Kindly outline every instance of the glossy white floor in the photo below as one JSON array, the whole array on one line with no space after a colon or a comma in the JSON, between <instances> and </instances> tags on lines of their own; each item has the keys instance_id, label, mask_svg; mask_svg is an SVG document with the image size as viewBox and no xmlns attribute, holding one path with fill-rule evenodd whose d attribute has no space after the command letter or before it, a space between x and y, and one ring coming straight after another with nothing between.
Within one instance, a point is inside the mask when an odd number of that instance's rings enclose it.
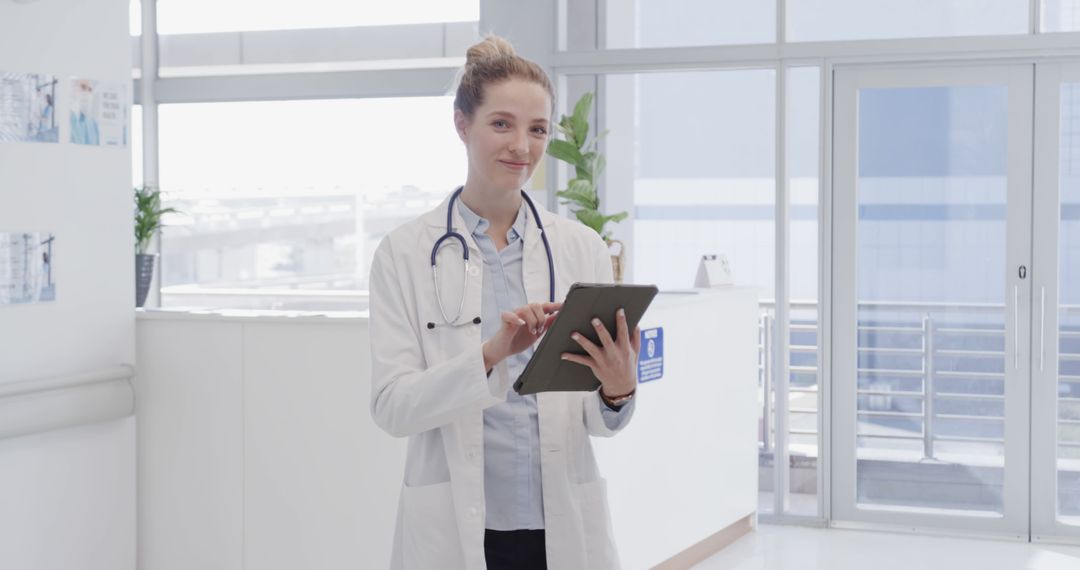
<instances>
[{"instance_id":1,"label":"glossy white floor","mask_svg":"<svg viewBox=\"0 0 1080 570\"><path fill-rule=\"evenodd\" d=\"M1080 570L1080 547L975 539L968 539L786 526L760 525L758 530L744 537L723 551L694 567L695 570L954 570L958 568L989 570Z\"/></svg>"}]
</instances>

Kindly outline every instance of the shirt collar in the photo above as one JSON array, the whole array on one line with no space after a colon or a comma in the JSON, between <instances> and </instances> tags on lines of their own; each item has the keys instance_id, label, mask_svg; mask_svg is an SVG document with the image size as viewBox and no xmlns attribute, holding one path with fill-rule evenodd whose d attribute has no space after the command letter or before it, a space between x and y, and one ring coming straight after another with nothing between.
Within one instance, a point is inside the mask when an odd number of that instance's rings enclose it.
<instances>
[{"instance_id":1,"label":"shirt collar","mask_svg":"<svg viewBox=\"0 0 1080 570\"><path fill-rule=\"evenodd\" d=\"M484 218L472 211L462 200L458 199L457 202L458 209L465 223L465 227L473 236L478 237L486 235L486 231L490 226L490 222ZM523 236L525 232L526 210L526 205L523 200L514 223L513 224L507 234L507 240L512 241Z\"/></svg>"}]
</instances>

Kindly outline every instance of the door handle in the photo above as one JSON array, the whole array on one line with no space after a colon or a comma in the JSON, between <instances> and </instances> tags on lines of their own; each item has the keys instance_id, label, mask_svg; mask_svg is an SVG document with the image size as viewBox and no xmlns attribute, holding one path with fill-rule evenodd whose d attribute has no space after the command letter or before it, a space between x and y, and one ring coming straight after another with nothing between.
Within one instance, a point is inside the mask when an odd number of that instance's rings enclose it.
<instances>
[{"instance_id":1,"label":"door handle","mask_svg":"<svg viewBox=\"0 0 1080 570\"><path fill-rule=\"evenodd\" d=\"M1040 342L1039 369L1041 373L1044 369L1045 349L1045 285L1040 290L1040 319L1039 323L1040 329Z\"/></svg>"},{"instance_id":2,"label":"door handle","mask_svg":"<svg viewBox=\"0 0 1080 570\"><path fill-rule=\"evenodd\" d=\"M1014 285L1014 365L1014 369L1018 371L1020 366L1019 359L1020 356L1019 351L1019 289L1019 285Z\"/></svg>"}]
</instances>

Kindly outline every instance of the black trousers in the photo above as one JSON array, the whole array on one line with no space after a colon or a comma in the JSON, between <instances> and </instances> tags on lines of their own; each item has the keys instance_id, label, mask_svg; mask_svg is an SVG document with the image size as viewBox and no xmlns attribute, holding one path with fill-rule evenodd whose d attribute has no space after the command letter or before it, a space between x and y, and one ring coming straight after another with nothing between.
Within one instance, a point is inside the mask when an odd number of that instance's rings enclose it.
<instances>
[{"instance_id":1,"label":"black trousers","mask_svg":"<svg viewBox=\"0 0 1080 570\"><path fill-rule=\"evenodd\" d=\"M485 556L488 570L546 570L545 530L530 530L496 531L487 529L485 533Z\"/></svg>"}]
</instances>

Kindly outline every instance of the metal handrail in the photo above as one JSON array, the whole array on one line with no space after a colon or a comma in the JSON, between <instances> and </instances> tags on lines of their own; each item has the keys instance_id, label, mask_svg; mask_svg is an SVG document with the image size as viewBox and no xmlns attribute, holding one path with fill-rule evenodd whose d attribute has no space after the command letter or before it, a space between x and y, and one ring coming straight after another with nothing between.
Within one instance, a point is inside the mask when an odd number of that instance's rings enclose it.
<instances>
[{"instance_id":1,"label":"metal handrail","mask_svg":"<svg viewBox=\"0 0 1080 570\"><path fill-rule=\"evenodd\" d=\"M935 409L935 400L986 402L1004 401L1004 394L940 392L934 388L937 378L951 378L972 381L1002 380L1006 374L999 372L960 370L937 370L935 364L936 357L975 359L1006 358L1006 351L949 349L936 348L937 337L962 338L993 336L1005 337L1005 328L978 328L936 325L934 318L935 311L1000 312L1006 307L1002 304L984 304L867 302L859 304L859 309L887 309L896 311L921 313L921 326L897 326L865 325L857 327L857 333L919 334L918 346L857 346L857 354L908 357L921 357L921 366L912 369L859 366L856 371L863 376L896 376L922 379L921 388L917 390L894 391L869 388L856 388L856 396L912 399L921 402L921 411L856 410L856 417L905 418L922 421L922 434L887 433L875 434L857 433L858 438L922 440L924 457L931 460L935 455L935 443L941 441L1004 444L1004 437L959 436L938 434L934 424L937 419L965 422L1004 422L1005 418L999 415L941 413ZM772 415L773 355L773 318L769 311L775 304L771 301L760 302L762 314L759 320L759 370L763 392L761 443L763 453L769 453L773 446ZM815 323L793 323L790 327L792 334L819 333L819 326ZM816 353L817 344L790 342L792 354ZM792 373L817 375L819 368L815 365L789 366ZM789 304L792 310L817 309L817 303L812 301L795 301ZM792 386L790 393L817 393L816 385L808 387ZM818 413L815 408L790 408L791 414L814 415ZM789 429L788 434L817 435L815 429ZM1061 382L1080 382L1080 375L1058 375ZM1068 353L1059 356L1064 361L1080 361L1080 354ZM1080 313L1080 305L1064 305L1060 307L1067 313ZM1060 331L1063 338L1080 338L1080 331ZM1080 441L1058 441L1062 447L1080 447ZM1058 419L1069 425L1080 424L1080 420Z\"/></svg>"},{"instance_id":2,"label":"metal handrail","mask_svg":"<svg viewBox=\"0 0 1080 570\"><path fill-rule=\"evenodd\" d=\"M13 383L0 383L0 442L5 439L73 427L131 416L135 412L134 367L130 365L117 365L106 369L69 375L29 379Z\"/></svg>"}]
</instances>

